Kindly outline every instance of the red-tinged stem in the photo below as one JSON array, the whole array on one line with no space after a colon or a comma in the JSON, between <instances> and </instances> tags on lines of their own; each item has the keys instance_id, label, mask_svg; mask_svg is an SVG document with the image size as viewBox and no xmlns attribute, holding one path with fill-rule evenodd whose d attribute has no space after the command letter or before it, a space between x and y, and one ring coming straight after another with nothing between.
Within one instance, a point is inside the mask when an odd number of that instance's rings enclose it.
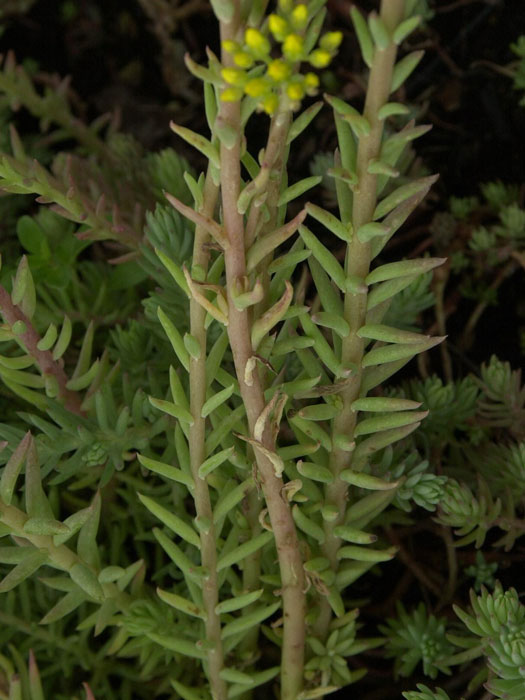
<instances>
[{"instance_id":1,"label":"red-tinged stem","mask_svg":"<svg viewBox=\"0 0 525 700\"><path fill-rule=\"evenodd\" d=\"M19 307L15 306L12 302L10 294L0 284L0 312L7 324L12 328L17 321L21 321L25 327L25 331L17 335L17 339L24 346L26 350L35 360L43 376L54 376L58 386L58 397L63 401L64 405L70 412L80 416L84 415L81 408L82 398L77 392L67 389L66 385L69 380L60 361L55 361L51 352L39 350L38 345L41 339L31 322Z\"/></svg>"},{"instance_id":2,"label":"red-tinged stem","mask_svg":"<svg viewBox=\"0 0 525 700\"><path fill-rule=\"evenodd\" d=\"M244 219L237 209L237 202L240 192L241 125L239 103L222 102L220 108L220 114L224 121L236 129L239 137L233 147L229 149L221 144L221 192L224 227L230 243L225 252L225 263L229 310L227 329L242 398L245 405L250 432L253 437L255 424L265 407L263 388L257 369L247 375L246 368L254 354L251 342L251 322L248 310L238 311L229 292L234 283L246 276L245 236ZM305 611L304 574L298 539L289 503L282 493L283 481L276 474L271 461L255 449L258 472L275 538L281 576L283 607L283 638L281 668L281 700L295 700L302 688L305 638ZM221 22L221 40L235 40L239 26L239 7L236 3L236 14L230 23ZM274 450L273 438L268 425L259 440L266 449ZM229 66L231 59L226 51L222 62Z\"/></svg>"}]
</instances>

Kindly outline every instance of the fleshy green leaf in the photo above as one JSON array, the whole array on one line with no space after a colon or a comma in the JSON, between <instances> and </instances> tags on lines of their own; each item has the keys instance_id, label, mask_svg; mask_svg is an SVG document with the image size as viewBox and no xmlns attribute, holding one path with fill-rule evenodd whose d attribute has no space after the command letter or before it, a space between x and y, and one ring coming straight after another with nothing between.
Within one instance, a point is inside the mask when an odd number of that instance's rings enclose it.
<instances>
[{"instance_id":1,"label":"fleshy green leaf","mask_svg":"<svg viewBox=\"0 0 525 700\"><path fill-rule=\"evenodd\" d=\"M446 338L443 337L433 337L421 343L410 343L406 344L396 343L373 349L366 353L362 361L362 366L366 367L388 363L414 356L417 354L428 350L440 343Z\"/></svg>"},{"instance_id":2,"label":"fleshy green leaf","mask_svg":"<svg viewBox=\"0 0 525 700\"><path fill-rule=\"evenodd\" d=\"M403 330L379 324L365 324L357 333L358 337L392 343L415 344L426 342L432 337L430 336Z\"/></svg>"},{"instance_id":3,"label":"fleshy green leaf","mask_svg":"<svg viewBox=\"0 0 525 700\"><path fill-rule=\"evenodd\" d=\"M278 206L285 205L304 194L306 191L319 184L322 180L322 176L311 176L301 180L286 188L286 189L281 195L278 201Z\"/></svg>"},{"instance_id":4,"label":"fleshy green leaf","mask_svg":"<svg viewBox=\"0 0 525 700\"><path fill-rule=\"evenodd\" d=\"M3 579L0 583L0 593L4 593L13 589L23 581L32 576L48 558L47 550L36 550L32 548L27 548L27 554Z\"/></svg>"},{"instance_id":5,"label":"fleshy green leaf","mask_svg":"<svg viewBox=\"0 0 525 700\"><path fill-rule=\"evenodd\" d=\"M208 399L204 404L201 411L201 417L205 418L230 398L234 391L235 385L232 383L230 386L218 392Z\"/></svg>"},{"instance_id":6,"label":"fleshy green leaf","mask_svg":"<svg viewBox=\"0 0 525 700\"><path fill-rule=\"evenodd\" d=\"M174 608L184 613L197 618L206 619L206 612L191 601L176 594L157 588L157 594L162 601Z\"/></svg>"},{"instance_id":7,"label":"fleshy green leaf","mask_svg":"<svg viewBox=\"0 0 525 700\"><path fill-rule=\"evenodd\" d=\"M105 597L103 590L94 572L87 566L83 563L80 562L73 565L69 572L72 579L86 594L98 602L103 602Z\"/></svg>"},{"instance_id":8,"label":"fleshy green leaf","mask_svg":"<svg viewBox=\"0 0 525 700\"><path fill-rule=\"evenodd\" d=\"M351 469L341 471L340 478L344 481L360 488L364 488L370 490L389 490L397 487L398 482L389 482L369 474Z\"/></svg>"},{"instance_id":9,"label":"fleshy green leaf","mask_svg":"<svg viewBox=\"0 0 525 700\"><path fill-rule=\"evenodd\" d=\"M410 411L406 412L396 412L388 414L384 416L376 416L371 418L367 418L358 423L354 431L355 436L365 435L400 427L416 422L420 421L428 415L428 411Z\"/></svg>"},{"instance_id":10,"label":"fleshy green leaf","mask_svg":"<svg viewBox=\"0 0 525 700\"><path fill-rule=\"evenodd\" d=\"M65 316L59 336L57 341L53 349L52 354L53 360L57 361L57 360L61 358L64 353L69 345L72 335L72 325L71 321L69 317Z\"/></svg>"},{"instance_id":11,"label":"fleshy green leaf","mask_svg":"<svg viewBox=\"0 0 525 700\"><path fill-rule=\"evenodd\" d=\"M304 514L297 504L294 504L292 508L292 514L295 522L298 528L321 544L323 544L325 540L325 534L323 528Z\"/></svg>"},{"instance_id":12,"label":"fleshy green leaf","mask_svg":"<svg viewBox=\"0 0 525 700\"><path fill-rule=\"evenodd\" d=\"M77 545L77 552L80 558L87 563L97 569L99 568L99 554L96 539L100 519L101 505L100 491L97 491L89 508L91 510L89 517L82 526L79 533Z\"/></svg>"},{"instance_id":13,"label":"fleshy green leaf","mask_svg":"<svg viewBox=\"0 0 525 700\"><path fill-rule=\"evenodd\" d=\"M350 14L359 43L363 59L368 67L371 68L374 55L374 49L373 40L366 22L359 10L353 5L350 10Z\"/></svg>"},{"instance_id":14,"label":"fleshy green leaf","mask_svg":"<svg viewBox=\"0 0 525 700\"><path fill-rule=\"evenodd\" d=\"M408 18L400 23L396 28L393 34L393 39L396 44L399 45L418 27L421 22L421 15L417 15Z\"/></svg>"},{"instance_id":15,"label":"fleshy green leaf","mask_svg":"<svg viewBox=\"0 0 525 700\"><path fill-rule=\"evenodd\" d=\"M166 478L176 482L181 483L191 489L193 488L193 480L189 474L178 468L160 461L138 454L137 455L138 461L146 468Z\"/></svg>"},{"instance_id":16,"label":"fleshy green leaf","mask_svg":"<svg viewBox=\"0 0 525 700\"><path fill-rule=\"evenodd\" d=\"M305 462L300 459L297 465L297 469L300 475L312 480L324 483L332 483L334 480L334 476L330 470L326 467L309 462Z\"/></svg>"},{"instance_id":17,"label":"fleshy green leaf","mask_svg":"<svg viewBox=\"0 0 525 700\"><path fill-rule=\"evenodd\" d=\"M149 395L149 401L154 407L163 412L174 417L182 422L193 426L194 420L191 414L187 409L177 405L172 402L155 398Z\"/></svg>"},{"instance_id":18,"label":"fleshy green leaf","mask_svg":"<svg viewBox=\"0 0 525 700\"><path fill-rule=\"evenodd\" d=\"M207 655L205 651L198 648L195 642L188 641L178 637L170 637L163 635L151 632L147 633L147 637L161 646L161 647L190 658L205 659Z\"/></svg>"},{"instance_id":19,"label":"fleshy green leaf","mask_svg":"<svg viewBox=\"0 0 525 700\"><path fill-rule=\"evenodd\" d=\"M200 466L198 472L199 477L203 479L227 460L233 455L235 448L232 446L221 451L207 458Z\"/></svg>"},{"instance_id":20,"label":"fleshy green leaf","mask_svg":"<svg viewBox=\"0 0 525 700\"><path fill-rule=\"evenodd\" d=\"M258 607L255 611L237 618L231 622L227 623L223 628L221 637L225 639L231 636L245 632L269 617L278 610L281 604L278 602L271 605Z\"/></svg>"},{"instance_id":21,"label":"fleshy green leaf","mask_svg":"<svg viewBox=\"0 0 525 700\"><path fill-rule=\"evenodd\" d=\"M346 541L356 544L371 544L378 540L378 536L372 533L367 533L345 525L341 525L334 528L334 535Z\"/></svg>"},{"instance_id":22,"label":"fleshy green leaf","mask_svg":"<svg viewBox=\"0 0 525 700\"><path fill-rule=\"evenodd\" d=\"M219 557L217 564L217 571L227 568L235 564L249 556L263 547L273 539L273 533L266 531L240 545L233 550L227 553L223 556Z\"/></svg>"},{"instance_id":23,"label":"fleshy green leaf","mask_svg":"<svg viewBox=\"0 0 525 700\"><path fill-rule=\"evenodd\" d=\"M419 408L422 403L406 399L386 397L368 397L358 399L351 404L352 411L384 412L409 410Z\"/></svg>"},{"instance_id":24,"label":"fleshy green leaf","mask_svg":"<svg viewBox=\"0 0 525 700\"><path fill-rule=\"evenodd\" d=\"M0 481L0 496L7 505L11 504L12 498L18 477L21 471L25 461L29 447L33 440L31 433L28 431L24 436L15 449L3 469Z\"/></svg>"},{"instance_id":25,"label":"fleshy green leaf","mask_svg":"<svg viewBox=\"0 0 525 700\"><path fill-rule=\"evenodd\" d=\"M347 289L347 283L345 274L341 266L335 257L317 238L305 225L299 225L299 232L306 245L310 250L323 269L327 274L344 293Z\"/></svg>"},{"instance_id":26,"label":"fleshy green leaf","mask_svg":"<svg viewBox=\"0 0 525 700\"><path fill-rule=\"evenodd\" d=\"M185 127L178 125L173 122L170 122L170 127L174 132L206 157L214 167L220 168L220 159L217 147L214 145L207 139L201 135Z\"/></svg>"},{"instance_id":27,"label":"fleshy green leaf","mask_svg":"<svg viewBox=\"0 0 525 700\"><path fill-rule=\"evenodd\" d=\"M371 33L375 44L379 50L384 50L391 44L391 37L385 24L380 15L373 11L369 16L368 22Z\"/></svg>"},{"instance_id":28,"label":"fleshy green leaf","mask_svg":"<svg viewBox=\"0 0 525 700\"><path fill-rule=\"evenodd\" d=\"M217 615L233 612L248 606L257 601L263 593L264 589L260 589L249 592L221 602L216 606L215 611Z\"/></svg>"},{"instance_id":29,"label":"fleshy green leaf","mask_svg":"<svg viewBox=\"0 0 525 700\"><path fill-rule=\"evenodd\" d=\"M178 516L161 505L152 499L144 495L139 493L138 496L143 505L156 517L174 533L186 541L198 548L200 547L200 541L199 537L193 528L185 522Z\"/></svg>"},{"instance_id":30,"label":"fleshy green leaf","mask_svg":"<svg viewBox=\"0 0 525 700\"><path fill-rule=\"evenodd\" d=\"M390 561L395 555L397 551L397 547L392 547L386 550L376 550L369 548L356 545L346 545L338 550L337 557L339 560L344 559L352 559L356 561L381 562Z\"/></svg>"},{"instance_id":31,"label":"fleshy green leaf","mask_svg":"<svg viewBox=\"0 0 525 700\"><path fill-rule=\"evenodd\" d=\"M413 276L426 273L446 262L446 258L419 258L421 259L405 260L385 264L374 269L368 274L365 281L368 285L401 277Z\"/></svg>"},{"instance_id":32,"label":"fleshy green leaf","mask_svg":"<svg viewBox=\"0 0 525 700\"><path fill-rule=\"evenodd\" d=\"M392 78L391 92L395 92L407 79L418 65L424 54L424 51L414 51L405 56L399 61L398 61L394 67Z\"/></svg>"},{"instance_id":33,"label":"fleshy green leaf","mask_svg":"<svg viewBox=\"0 0 525 700\"><path fill-rule=\"evenodd\" d=\"M306 109L295 119L290 127L286 143L288 145L305 130L321 109L323 105L322 100L313 104Z\"/></svg>"},{"instance_id":34,"label":"fleshy green leaf","mask_svg":"<svg viewBox=\"0 0 525 700\"><path fill-rule=\"evenodd\" d=\"M422 191L428 190L430 184L429 179L434 176L430 176L422 178L401 186L397 188L378 203L374 211L373 218L375 220L382 218L406 200Z\"/></svg>"}]
</instances>

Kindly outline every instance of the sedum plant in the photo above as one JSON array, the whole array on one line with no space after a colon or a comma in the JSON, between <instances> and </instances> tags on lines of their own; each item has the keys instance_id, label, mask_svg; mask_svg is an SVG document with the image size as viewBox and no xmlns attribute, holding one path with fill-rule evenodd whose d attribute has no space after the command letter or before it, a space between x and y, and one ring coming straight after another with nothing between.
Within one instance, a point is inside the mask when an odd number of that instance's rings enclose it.
<instances>
[{"instance_id":1,"label":"sedum plant","mask_svg":"<svg viewBox=\"0 0 525 700\"><path fill-rule=\"evenodd\" d=\"M0 275L1 408L0 549L3 641L7 646L12 631L30 638L0 657L0 697L39 700L45 696L35 659L49 676L48 698L182 698L186 700L250 698L265 684L282 700L321 698L362 678L367 668L347 660L384 643L401 676L411 673L421 659L430 678L467 658L453 651L463 640L445 637L445 621L420 607L379 629L386 636L362 636L351 584L394 558L398 548L388 537L393 523L409 523L414 505L435 513L437 522L480 548L491 526L507 531L500 543L510 548L519 534L520 493L509 494L510 483L523 478L523 447L503 444L484 456L483 476L494 481L494 499L485 481L438 473L431 462L439 439L449 438L451 456L464 465L491 429L508 428L513 438L522 436L523 391L518 374L494 358L479 379L444 384L435 377L392 390L385 385L407 362L444 340L417 332L417 315L432 304L431 275L444 258L386 259L383 250L431 188L437 176L412 179L401 169L404 153L429 127L415 125L395 94L421 60L421 51L399 54L399 46L419 25L418 2L387 0L366 18L353 6L351 17L367 73L366 99L361 111L334 96L323 96L333 115L338 144L325 175L332 179L337 214L303 196L323 180L321 173L289 183L287 165L298 138L323 107L323 101L301 106L320 89L319 73L333 61L343 38L340 31L323 32L324 2L280 0L272 13L263 2L212 1L222 41L220 57L209 50L207 66L186 57L187 68L203 83L208 135L171 123L173 132L205 157L206 169L198 175L172 148L150 155L105 118L86 126L73 116L64 81L41 94L10 54L0 75L4 110L22 105L49 130L48 142L76 141L73 153L50 156L45 166L32 158L31 145L10 125L10 151L0 158L0 188L11 195L32 195L50 207L18 217L15 235L26 253L19 261L7 254ZM485 635L482 643L468 643L469 659L486 653L496 692L514 691L513 639ZM478 408L485 427L476 432L471 421ZM415 432L427 415L432 408L431 429ZM479 624L458 613L469 630L477 635ZM252 121L266 142L251 143ZM493 463L507 463L511 465L494 477ZM425 686L410 697L433 697ZM86 674L83 692L77 675L79 667ZM493 657L504 643L507 656ZM343 263L331 250L342 247ZM41 622L28 631L27 619Z\"/></svg>"}]
</instances>

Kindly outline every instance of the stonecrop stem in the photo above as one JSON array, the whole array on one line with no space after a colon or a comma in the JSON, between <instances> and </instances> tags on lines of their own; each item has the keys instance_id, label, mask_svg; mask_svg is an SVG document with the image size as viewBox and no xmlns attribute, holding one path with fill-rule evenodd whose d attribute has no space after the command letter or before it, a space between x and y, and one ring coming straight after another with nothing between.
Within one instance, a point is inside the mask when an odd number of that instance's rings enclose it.
<instances>
[{"instance_id":1,"label":"stonecrop stem","mask_svg":"<svg viewBox=\"0 0 525 700\"><path fill-rule=\"evenodd\" d=\"M217 552L215 532L209 489L206 479L199 476L199 468L206 458L205 442L206 432L205 427L206 419L202 417L202 408L206 400L206 334L205 325L206 311L193 297L190 301L190 333L199 343L201 350L199 357L190 357L190 408L194 423L190 428L189 439L190 462L194 484L194 497L196 516L211 523L209 527L200 531L201 564L209 572L203 581L203 602L206 615L206 639L212 643L207 659L208 663L207 671L214 700L227 700L227 687L225 681L219 676L224 664L221 635L220 617L215 610L219 600L217 566ZM200 265L205 271L208 267L208 254L205 244L209 238L209 234L197 225L195 231L193 254L193 265ZM209 170L204 185L202 215L213 216L218 196L218 188L214 185Z\"/></svg>"},{"instance_id":2,"label":"stonecrop stem","mask_svg":"<svg viewBox=\"0 0 525 700\"><path fill-rule=\"evenodd\" d=\"M356 166L359 188L353 195L352 212L352 222L354 233L361 226L372 220L377 201L377 175L368 172L368 165L372 159L378 159L380 154L384 123L378 116L379 109L387 102L391 91L392 77L398 46L392 41L385 49L375 51L370 73L363 115L370 123L370 132L359 139ZM357 414L351 408L351 404L359 397L361 389L362 369L361 365L364 352L364 341L356 334L365 323L367 300L367 294L346 293L344 301L344 317L351 331L342 343L341 364L347 367L355 365L357 369L341 394L343 401L343 409L333 421L332 435L344 435L350 442L354 433ZM323 549L334 570L338 568L337 554L342 541L334 535L334 529L343 523L346 509L348 485L339 478L341 471L352 468L352 453L338 448L334 445L330 461L331 470L335 477L334 481L325 488L325 501L336 506L340 515L333 522L325 522L326 539ZM363 279L368 275L371 259L370 242L362 243L355 234L347 248L345 264L346 277L354 276ZM381 0L380 17L391 34L403 18L405 0ZM316 623L316 631L322 638L327 635L333 613L325 597L321 602L321 611Z\"/></svg>"},{"instance_id":3,"label":"stonecrop stem","mask_svg":"<svg viewBox=\"0 0 525 700\"><path fill-rule=\"evenodd\" d=\"M251 322L250 313L247 309L237 310L230 292L235 283L246 276L246 247L244 217L238 212L237 202L241 189L241 137L242 131L239 102L220 102L220 117L237 132L238 138L231 149L221 143L220 158L221 197L224 227L229 243L225 253L226 280L228 292L228 334L241 394L246 410L250 435L254 435L255 424L266 405L262 384L257 368L252 373L248 384L246 370L254 353L251 341ZM289 504L282 492L283 482L276 474L271 461L258 450L254 450L259 479L263 491L276 544L282 584L281 592L283 605L283 639L281 663L281 700L295 700L301 691L303 679L305 636L305 587L303 567L296 530ZM240 4L237 0L232 20L228 22L220 21L221 41L235 40L240 28ZM275 448L269 424L260 438L260 443L272 452ZM222 57L224 65L231 65L231 57L225 50Z\"/></svg>"}]
</instances>

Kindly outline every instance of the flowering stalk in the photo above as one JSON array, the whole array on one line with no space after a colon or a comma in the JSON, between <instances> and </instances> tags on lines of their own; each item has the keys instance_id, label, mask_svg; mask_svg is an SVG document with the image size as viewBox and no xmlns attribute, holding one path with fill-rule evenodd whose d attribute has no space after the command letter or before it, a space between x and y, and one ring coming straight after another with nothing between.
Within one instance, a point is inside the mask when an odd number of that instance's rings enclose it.
<instances>
[{"instance_id":1,"label":"flowering stalk","mask_svg":"<svg viewBox=\"0 0 525 700\"><path fill-rule=\"evenodd\" d=\"M220 156L221 166L221 192L224 227L228 237L228 242L225 254L226 283L228 294L228 332L241 394L246 410L250 435L255 439L255 427L258 420L263 414L266 404L258 368L250 369L255 352L252 346L250 313L247 309L238 310L231 291L238 282L246 278L246 248L244 219L237 206L240 193L241 132L240 107L238 102L222 101L219 116L239 135L231 147L221 144ZM283 602L283 641L281 667L281 697L285 700L295 700L302 687L305 633L305 607L304 576L297 535L289 504L282 494L283 483L269 458L256 447L254 451L261 484L267 505L278 554L282 585L281 593ZM233 41L240 29L239 8L235 2L236 11L231 21L220 23L222 41ZM273 452L275 448L271 427L268 421L257 441L266 451ZM233 62L229 52L223 51L223 62L227 66Z\"/></svg>"}]
</instances>

